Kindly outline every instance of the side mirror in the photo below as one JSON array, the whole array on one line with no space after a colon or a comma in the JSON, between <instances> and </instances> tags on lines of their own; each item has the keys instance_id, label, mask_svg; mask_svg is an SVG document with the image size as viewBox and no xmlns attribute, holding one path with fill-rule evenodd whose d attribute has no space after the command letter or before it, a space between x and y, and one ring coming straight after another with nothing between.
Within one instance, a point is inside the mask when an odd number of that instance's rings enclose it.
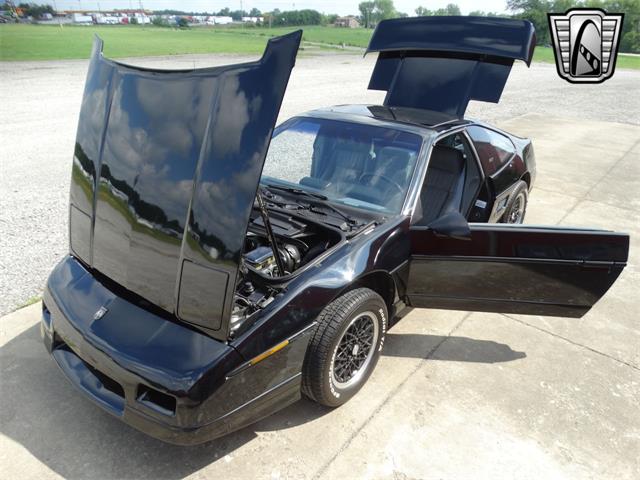
<instances>
[{"instance_id":1,"label":"side mirror","mask_svg":"<svg viewBox=\"0 0 640 480\"><path fill-rule=\"evenodd\" d=\"M471 232L467 221L463 215L456 211L452 211L438 218L429 224L428 226L437 236L456 239L459 240L471 240Z\"/></svg>"}]
</instances>

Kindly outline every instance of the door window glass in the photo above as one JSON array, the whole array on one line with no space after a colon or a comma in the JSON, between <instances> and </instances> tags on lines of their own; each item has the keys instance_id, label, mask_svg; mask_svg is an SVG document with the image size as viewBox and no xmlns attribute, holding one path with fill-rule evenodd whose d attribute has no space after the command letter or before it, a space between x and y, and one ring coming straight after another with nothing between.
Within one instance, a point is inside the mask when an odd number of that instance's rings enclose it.
<instances>
[{"instance_id":1,"label":"door window glass","mask_svg":"<svg viewBox=\"0 0 640 480\"><path fill-rule=\"evenodd\" d=\"M497 172L500 168L506 164L515 152L515 148L512 142L505 136L492 130L477 126L470 126L467 130L473 141L486 175L490 176Z\"/></svg>"}]
</instances>

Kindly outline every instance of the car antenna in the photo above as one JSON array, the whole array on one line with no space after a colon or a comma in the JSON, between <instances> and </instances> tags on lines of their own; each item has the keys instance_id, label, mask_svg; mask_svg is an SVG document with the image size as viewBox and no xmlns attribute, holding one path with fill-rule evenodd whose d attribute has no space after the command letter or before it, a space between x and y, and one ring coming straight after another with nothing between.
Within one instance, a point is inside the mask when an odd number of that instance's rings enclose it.
<instances>
[{"instance_id":1,"label":"car antenna","mask_svg":"<svg viewBox=\"0 0 640 480\"><path fill-rule=\"evenodd\" d=\"M276 239L273 232L265 202L264 201L261 192L258 190L256 197L258 205L263 221L267 236L273 252L278 270L281 276L285 275L284 262L280 255Z\"/></svg>"}]
</instances>

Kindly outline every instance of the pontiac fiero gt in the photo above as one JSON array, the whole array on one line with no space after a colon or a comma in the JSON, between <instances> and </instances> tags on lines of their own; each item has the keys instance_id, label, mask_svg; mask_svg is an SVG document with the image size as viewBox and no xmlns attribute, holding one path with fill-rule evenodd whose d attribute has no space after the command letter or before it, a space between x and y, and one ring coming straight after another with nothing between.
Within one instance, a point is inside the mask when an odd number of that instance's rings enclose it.
<instances>
[{"instance_id":1,"label":"pontiac fiero gt","mask_svg":"<svg viewBox=\"0 0 640 480\"><path fill-rule=\"evenodd\" d=\"M384 105L345 105L317 110L292 118L273 130L301 38L301 31L270 40L260 61L181 72L135 68L103 58L101 40L95 42L83 97L73 161L69 217L70 252L51 273L44 296L41 329L46 346L67 378L99 406L136 428L165 441L184 444L200 443L247 425L305 396L330 407L343 404L361 388L375 367L388 328L413 307L574 317L582 317L612 285L627 263L629 236L605 231L522 225L529 193L535 181L535 159L531 142L463 116L470 100L498 102L515 59L530 64L535 44L534 28L527 21L471 17L432 17L383 21L378 25L367 51L379 54L368 88L387 91Z\"/></svg>"}]
</instances>

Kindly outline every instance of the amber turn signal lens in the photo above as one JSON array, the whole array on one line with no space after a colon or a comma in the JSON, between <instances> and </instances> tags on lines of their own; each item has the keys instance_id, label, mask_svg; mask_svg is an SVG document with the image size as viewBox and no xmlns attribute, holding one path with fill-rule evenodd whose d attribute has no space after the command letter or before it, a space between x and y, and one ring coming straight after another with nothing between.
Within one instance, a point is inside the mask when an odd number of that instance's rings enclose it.
<instances>
[{"instance_id":1,"label":"amber turn signal lens","mask_svg":"<svg viewBox=\"0 0 640 480\"><path fill-rule=\"evenodd\" d=\"M252 366L256 364L275 353L287 346L290 341L286 340L276 345L270 349L262 353L250 360L250 363Z\"/></svg>"}]
</instances>

